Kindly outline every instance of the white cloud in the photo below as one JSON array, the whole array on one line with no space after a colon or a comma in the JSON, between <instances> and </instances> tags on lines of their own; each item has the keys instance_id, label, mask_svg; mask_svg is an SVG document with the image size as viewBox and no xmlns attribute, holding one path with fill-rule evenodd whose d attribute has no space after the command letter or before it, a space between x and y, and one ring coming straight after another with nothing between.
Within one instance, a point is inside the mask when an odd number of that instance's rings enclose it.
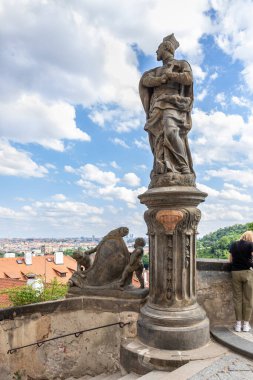
<instances>
[{"instance_id":1,"label":"white cloud","mask_svg":"<svg viewBox=\"0 0 253 380\"><path fill-rule=\"evenodd\" d=\"M200 91L196 97L197 100L199 101L203 101L204 99L207 95L207 89L203 89L201 92Z\"/></svg>"},{"instance_id":2,"label":"white cloud","mask_svg":"<svg viewBox=\"0 0 253 380\"><path fill-rule=\"evenodd\" d=\"M84 193L90 197L98 198L107 200L111 201L116 199L127 203L127 206L131 208L136 206L138 200L137 196L147 190L145 187L140 187L136 189L130 189L124 186L120 186L117 184L121 181L131 187L139 186L140 182L140 178L134 173L126 173L121 180L112 172L103 171L98 168L94 165L90 164L87 164L75 170L75 173L80 175L80 179L76 182L79 186L83 187Z\"/></svg>"},{"instance_id":3,"label":"white cloud","mask_svg":"<svg viewBox=\"0 0 253 380\"><path fill-rule=\"evenodd\" d=\"M134 140L134 144L137 148L145 150L150 150L150 148L148 142L147 143L147 138L142 137L137 140L137 139Z\"/></svg>"},{"instance_id":4,"label":"white cloud","mask_svg":"<svg viewBox=\"0 0 253 380\"><path fill-rule=\"evenodd\" d=\"M217 197L219 195L219 191L217 191L217 190L210 187L204 184L198 183L197 184L198 189L202 191L207 193L209 197L210 196Z\"/></svg>"},{"instance_id":5,"label":"white cloud","mask_svg":"<svg viewBox=\"0 0 253 380\"><path fill-rule=\"evenodd\" d=\"M140 178L134 173L126 173L123 178L122 181L127 185L133 187L139 186L140 184Z\"/></svg>"},{"instance_id":6,"label":"white cloud","mask_svg":"<svg viewBox=\"0 0 253 380\"><path fill-rule=\"evenodd\" d=\"M57 169L55 165L50 163L47 163L43 165L48 169L52 169L56 170Z\"/></svg>"},{"instance_id":7,"label":"white cloud","mask_svg":"<svg viewBox=\"0 0 253 380\"><path fill-rule=\"evenodd\" d=\"M73 4L52 2L48 3L20 0L17 7L13 6L11 1L3 1L0 18L2 41L2 53L0 59L3 70L1 75L3 92L6 97L10 96L14 89L18 89L17 97L21 88L25 92L38 92L45 97L53 99L61 98L72 104L81 104L88 106L102 100L106 103L116 101L124 107L135 107L138 96L136 91L139 75L136 65L137 61L135 54L128 43L122 40L113 27L110 17L104 19L102 3L96 10L97 14L93 16L93 5L85 4L79 1ZM113 4L106 5L108 11L112 10ZM64 49L58 49L62 44L64 40ZM117 51L117 60L113 59Z\"/></svg>"},{"instance_id":8,"label":"white cloud","mask_svg":"<svg viewBox=\"0 0 253 380\"><path fill-rule=\"evenodd\" d=\"M64 171L68 173L76 173L76 169L75 169L69 165L65 165L64 167Z\"/></svg>"},{"instance_id":9,"label":"white cloud","mask_svg":"<svg viewBox=\"0 0 253 380\"><path fill-rule=\"evenodd\" d=\"M193 160L195 164L206 164L214 162L218 162L219 164L226 163L230 165L238 165L238 162L246 161L253 159L253 137L251 132L253 124L253 117L250 117L246 123L243 119L242 116L235 114L228 115L222 112L216 112L206 113L196 108L193 113L193 127L195 132L195 136L192 144ZM247 150L244 149L247 144Z\"/></svg>"},{"instance_id":10,"label":"white cloud","mask_svg":"<svg viewBox=\"0 0 253 380\"><path fill-rule=\"evenodd\" d=\"M250 101L244 97L242 97L232 96L232 102L237 105L243 107L252 108L252 105Z\"/></svg>"},{"instance_id":11,"label":"white cloud","mask_svg":"<svg viewBox=\"0 0 253 380\"><path fill-rule=\"evenodd\" d=\"M114 130L119 133L125 133L139 128L143 123L142 118L143 120L143 113L140 100L139 98L134 108L129 109L125 109L119 106L111 108L108 106L102 105L104 106L94 106L91 111L89 115L90 118L93 122L101 127L105 127L108 125L109 130Z\"/></svg>"},{"instance_id":12,"label":"white cloud","mask_svg":"<svg viewBox=\"0 0 253 380\"><path fill-rule=\"evenodd\" d=\"M118 138L115 138L111 139L111 140L113 144L118 145L124 148L128 149L130 148L128 144L123 140Z\"/></svg>"},{"instance_id":13,"label":"white cloud","mask_svg":"<svg viewBox=\"0 0 253 380\"><path fill-rule=\"evenodd\" d=\"M231 181L239 183L243 186L248 187L252 187L253 185L252 179L253 177L253 170L250 169L246 170L240 170L232 169L226 167L222 167L219 169L214 170L216 169L206 170L207 178L221 178L225 181Z\"/></svg>"},{"instance_id":14,"label":"white cloud","mask_svg":"<svg viewBox=\"0 0 253 380\"><path fill-rule=\"evenodd\" d=\"M206 185L202 184L197 184L198 188L203 191L207 193L209 197L212 197L217 198L220 200L224 199L225 200L230 200L242 202L251 202L252 200L250 194L244 193L241 188L237 188L233 185L232 184L224 183L224 187L223 189L219 191Z\"/></svg>"},{"instance_id":15,"label":"white cloud","mask_svg":"<svg viewBox=\"0 0 253 380\"><path fill-rule=\"evenodd\" d=\"M219 93L215 96L215 102L219 103L223 108L226 104L226 100L225 93L223 92Z\"/></svg>"},{"instance_id":16,"label":"white cloud","mask_svg":"<svg viewBox=\"0 0 253 380\"><path fill-rule=\"evenodd\" d=\"M146 54L154 54L162 37L173 31L181 43L180 52L192 60L199 62L202 58L202 52L200 38L212 28L209 16L205 13L210 9L209 0L198 0L191 4L186 0L179 0L177 3L165 0L142 0L138 2L131 0L122 0L120 6L115 6L115 0L84 2L80 1L59 3L51 2L46 4L42 1L34 3L30 0L19 0L18 6L14 7L11 0L3 0L0 18L2 41L2 53L0 58L3 69L1 75L3 94L7 97L17 89L17 97L21 88L25 92L37 92L46 97L53 99L61 98L72 104L82 104L86 106L97 103L119 103L123 108L134 109L139 100L137 90L139 77L136 54L131 46L135 43ZM59 48L64 40L64 50Z\"/></svg>"},{"instance_id":17,"label":"white cloud","mask_svg":"<svg viewBox=\"0 0 253 380\"><path fill-rule=\"evenodd\" d=\"M213 221L222 220L231 223L243 223L243 221L247 219L243 214L244 212L243 210L239 210L234 208L232 204L230 208L229 209L227 204L215 203L217 204L206 204L202 208L202 217L203 221Z\"/></svg>"},{"instance_id":18,"label":"white cloud","mask_svg":"<svg viewBox=\"0 0 253 380\"><path fill-rule=\"evenodd\" d=\"M245 67L242 73L246 84L252 92L253 90L253 67L252 63L253 57L253 39L252 41L253 29L252 19L253 15L253 5L252 1L230 0L221 0L223 1L212 0L211 4L216 13L216 39L220 48L228 54L232 56L234 60L240 59Z\"/></svg>"},{"instance_id":19,"label":"white cloud","mask_svg":"<svg viewBox=\"0 0 253 380\"><path fill-rule=\"evenodd\" d=\"M0 207L0 218L7 219L20 219L22 216L22 214L12 209L4 207Z\"/></svg>"},{"instance_id":20,"label":"white cloud","mask_svg":"<svg viewBox=\"0 0 253 380\"><path fill-rule=\"evenodd\" d=\"M15 176L27 178L30 177L44 177L48 172L47 168L43 166L39 165L32 160L29 153L22 151L18 150L10 145L8 142L0 139L0 175Z\"/></svg>"},{"instance_id":21,"label":"white cloud","mask_svg":"<svg viewBox=\"0 0 253 380\"><path fill-rule=\"evenodd\" d=\"M75 111L74 107L64 102L45 102L36 95L23 95L15 101L5 102L0 102L0 135L12 141L23 143L37 143L47 148L62 151L64 150L63 139L73 140L90 141L90 137L84 132L77 128L75 122Z\"/></svg>"},{"instance_id":22,"label":"white cloud","mask_svg":"<svg viewBox=\"0 0 253 380\"><path fill-rule=\"evenodd\" d=\"M142 164L138 165L136 165L136 169L143 170L141 171L146 171L148 169L147 166L148 165Z\"/></svg>"},{"instance_id":23,"label":"white cloud","mask_svg":"<svg viewBox=\"0 0 253 380\"><path fill-rule=\"evenodd\" d=\"M120 201L126 202L129 208L135 208L138 200L137 196L143 193L147 190L145 187L141 187L134 190L126 188L127 187L121 186L105 186L107 187L99 188L97 189L98 193L100 196L110 200L115 199L122 200Z\"/></svg>"},{"instance_id":24,"label":"white cloud","mask_svg":"<svg viewBox=\"0 0 253 380\"><path fill-rule=\"evenodd\" d=\"M191 64L194 78L195 79L197 83L199 83L203 82L206 77L207 73L198 65Z\"/></svg>"},{"instance_id":25,"label":"white cloud","mask_svg":"<svg viewBox=\"0 0 253 380\"><path fill-rule=\"evenodd\" d=\"M67 201L59 201L55 202L35 201L22 206L19 211L10 208L0 207L0 221L1 229L6 231L6 236L13 236L13 232L17 236L37 236L41 238L43 236L76 236L83 234L84 230L89 231L87 235L97 233L97 229L104 228L105 221L101 218L104 211L102 207L93 206L83 202ZM11 233L9 226L6 227L6 219L11 219L12 229Z\"/></svg>"},{"instance_id":26,"label":"white cloud","mask_svg":"<svg viewBox=\"0 0 253 380\"><path fill-rule=\"evenodd\" d=\"M81 202L66 201L60 202L49 202L37 201L32 204L33 209L39 214L45 217L52 217L56 218L67 217L71 218L71 216L86 216L95 214L100 216L103 212L103 209L99 207L91 206L85 203Z\"/></svg>"},{"instance_id":27,"label":"white cloud","mask_svg":"<svg viewBox=\"0 0 253 380\"><path fill-rule=\"evenodd\" d=\"M117 163L116 161L111 161L113 162L110 162L111 167L113 167L115 169L120 169L120 167Z\"/></svg>"},{"instance_id":28,"label":"white cloud","mask_svg":"<svg viewBox=\"0 0 253 380\"><path fill-rule=\"evenodd\" d=\"M92 164L86 164L81 167L78 171L81 175L81 180L88 181L92 181L99 184L104 185L115 185L119 180L115 175L113 172L109 171L108 172L100 170L99 168Z\"/></svg>"},{"instance_id":29,"label":"white cloud","mask_svg":"<svg viewBox=\"0 0 253 380\"><path fill-rule=\"evenodd\" d=\"M65 195L63 194L59 194L61 193L57 194L56 194L52 196L52 199L56 201L65 201L67 199Z\"/></svg>"},{"instance_id":30,"label":"white cloud","mask_svg":"<svg viewBox=\"0 0 253 380\"><path fill-rule=\"evenodd\" d=\"M219 75L217 74L219 73L215 72L214 73L210 75L210 79L213 80L217 79Z\"/></svg>"}]
</instances>

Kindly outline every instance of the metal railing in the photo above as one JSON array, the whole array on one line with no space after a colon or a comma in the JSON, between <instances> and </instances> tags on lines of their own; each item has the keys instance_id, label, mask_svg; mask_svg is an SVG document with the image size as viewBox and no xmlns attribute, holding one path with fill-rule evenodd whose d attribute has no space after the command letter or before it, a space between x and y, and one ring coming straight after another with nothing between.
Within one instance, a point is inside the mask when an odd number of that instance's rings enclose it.
<instances>
[{"instance_id":1,"label":"metal railing","mask_svg":"<svg viewBox=\"0 0 253 380\"><path fill-rule=\"evenodd\" d=\"M96 327L79 331L66 334L57 336L55 337L44 340L37 341L37 342L26 345L13 348L9 349L7 352L7 354L11 354L15 353L19 350L25 348L33 346L41 347L44 343L55 340L70 336L74 336L77 338L81 335L86 332L92 331L108 327L119 325L120 328L122 328L126 326L126 325L130 325L131 322L125 322L127 323L121 322L117 322L115 323L109 324Z\"/></svg>"}]
</instances>

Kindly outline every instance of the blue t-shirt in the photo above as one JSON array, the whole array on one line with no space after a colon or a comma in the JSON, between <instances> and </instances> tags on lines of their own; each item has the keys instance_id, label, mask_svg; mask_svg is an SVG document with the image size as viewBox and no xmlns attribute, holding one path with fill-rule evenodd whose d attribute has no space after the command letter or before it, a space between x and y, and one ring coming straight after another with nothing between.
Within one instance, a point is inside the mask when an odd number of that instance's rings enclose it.
<instances>
[{"instance_id":1,"label":"blue t-shirt","mask_svg":"<svg viewBox=\"0 0 253 380\"><path fill-rule=\"evenodd\" d=\"M232 271L247 270L253 266L252 254L253 250L253 243L244 240L240 240L232 243L229 250L232 256L232 262L231 269Z\"/></svg>"}]
</instances>

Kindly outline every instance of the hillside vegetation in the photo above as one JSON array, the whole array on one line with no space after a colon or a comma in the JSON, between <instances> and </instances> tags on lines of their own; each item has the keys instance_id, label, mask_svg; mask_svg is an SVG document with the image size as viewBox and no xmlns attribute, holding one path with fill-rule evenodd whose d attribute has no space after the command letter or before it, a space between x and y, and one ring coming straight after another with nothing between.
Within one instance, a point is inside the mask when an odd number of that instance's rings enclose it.
<instances>
[{"instance_id":1,"label":"hillside vegetation","mask_svg":"<svg viewBox=\"0 0 253 380\"><path fill-rule=\"evenodd\" d=\"M248 230L253 230L253 223L248 223L246 224L237 224L232 226L219 229L216 231L206 235L197 241L197 257L202 258L214 258L227 259L229 255L229 247L232 242L239 239L244 232Z\"/></svg>"}]
</instances>

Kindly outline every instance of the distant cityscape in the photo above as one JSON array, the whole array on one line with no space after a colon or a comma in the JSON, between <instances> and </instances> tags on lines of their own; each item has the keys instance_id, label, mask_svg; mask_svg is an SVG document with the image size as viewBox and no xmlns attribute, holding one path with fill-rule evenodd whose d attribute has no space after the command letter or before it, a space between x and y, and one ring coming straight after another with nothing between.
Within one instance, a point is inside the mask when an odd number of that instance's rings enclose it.
<instances>
[{"instance_id":1,"label":"distant cityscape","mask_svg":"<svg viewBox=\"0 0 253 380\"><path fill-rule=\"evenodd\" d=\"M27 239L15 238L10 239L4 238L0 239L0 257L13 257L15 253L15 255L23 255L28 252L30 252L34 255L38 255L51 254L59 251L66 252L80 248L84 250L88 249L97 245L101 241L102 237L98 237L94 236L89 237L61 238L63 239L49 238L25 238ZM133 247L135 238L133 234L129 234L125 239L126 243L129 248Z\"/></svg>"}]
</instances>

